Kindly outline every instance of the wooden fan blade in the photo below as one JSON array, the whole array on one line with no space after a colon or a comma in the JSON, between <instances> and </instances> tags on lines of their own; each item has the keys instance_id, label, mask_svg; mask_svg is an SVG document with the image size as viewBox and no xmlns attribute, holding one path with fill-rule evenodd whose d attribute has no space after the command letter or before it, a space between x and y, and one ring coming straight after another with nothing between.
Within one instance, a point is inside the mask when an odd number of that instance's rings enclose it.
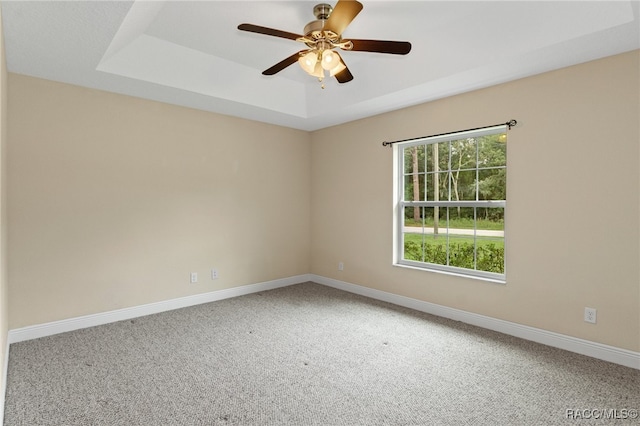
<instances>
[{"instance_id":1,"label":"wooden fan blade","mask_svg":"<svg viewBox=\"0 0 640 426\"><path fill-rule=\"evenodd\" d=\"M261 73L264 75L273 75L281 71L287 67L298 61L301 54L306 52L309 50L302 50L302 51L295 53L264 71Z\"/></svg>"},{"instance_id":2,"label":"wooden fan blade","mask_svg":"<svg viewBox=\"0 0 640 426\"><path fill-rule=\"evenodd\" d=\"M238 28L239 30L272 36L294 40L296 40L303 36L296 34L292 33L275 29L245 23L239 25Z\"/></svg>"},{"instance_id":3,"label":"wooden fan blade","mask_svg":"<svg viewBox=\"0 0 640 426\"><path fill-rule=\"evenodd\" d=\"M348 41L352 41L354 47L350 50L357 51L364 51L380 53L395 54L404 55L410 52L411 48L411 43L402 41L365 40L356 40L352 39Z\"/></svg>"},{"instance_id":4,"label":"wooden fan blade","mask_svg":"<svg viewBox=\"0 0 640 426\"><path fill-rule=\"evenodd\" d=\"M339 0L330 15L324 26L324 30L328 30L340 36L343 32L363 8L363 5L357 1L353 0Z\"/></svg>"},{"instance_id":5,"label":"wooden fan blade","mask_svg":"<svg viewBox=\"0 0 640 426\"><path fill-rule=\"evenodd\" d=\"M347 66L345 69L335 75L336 80L340 83L346 83L350 81L354 78L350 71L349 70Z\"/></svg>"}]
</instances>

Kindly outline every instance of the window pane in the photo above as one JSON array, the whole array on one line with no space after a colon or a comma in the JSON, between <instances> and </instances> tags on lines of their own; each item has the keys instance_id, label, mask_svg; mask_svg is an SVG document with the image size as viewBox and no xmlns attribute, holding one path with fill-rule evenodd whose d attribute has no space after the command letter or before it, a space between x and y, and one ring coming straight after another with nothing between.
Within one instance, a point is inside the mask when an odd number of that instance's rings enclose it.
<instances>
[{"instance_id":1,"label":"window pane","mask_svg":"<svg viewBox=\"0 0 640 426\"><path fill-rule=\"evenodd\" d=\"M404 148L403 151L404 174L411 174L413 170L412 155L412 147L408 147L410 148Z\"/></svg>"},{"instance_id":2,"label":"window pane","mask_svg":"<svg viewBox=\"0 0 640 426\"><path fill-rule=\"evenodd\" d=\"M504 208L496 208L498 207L486 208L482 207L477 209L477 230L494 231L498 232L490 235L503 237L504 229Z\"/></svg>"},{"instance_id":3,"label":"window pane","mask_svg":"<svg viewBox=\"0 0 640 426\"><path fill-rule=\"evenodd\" d=\"M426 171L425 168L425 155L426 147L425 145L421 145L416 147L417 154L418 170L419 172L423 173Z\"/></svg>"},{"instance_id":4,"label":"window pane","mask_svg":"<svg viewBox=\"0 0 640 426\"><path fill-rule=\"evenodd\" d=\"M423 236L424 240L424 261L435 264L446 265L447 259L447 237L446 232L447 228L446 209L437 207L433 208L424 208L425 220L425 227Z\"/></svg>"},{"instance_id":5,"label":"window pane","mask_svg":"<svg viewBox=\"0 0 640 426\"><path fill-rule=\"evenodd\" d=\"M403 240L404 248L404 259L424 262L424 227L426 226L423 219L426 213L424 207L404 207L404 214Z\"/></svg>"},{"instance_id":6,"label":"window pane","mask_svg":"<svg viewBox=\"0 0 640 426\"><path fill-rule=\"evenodd\" d=\"M404 191L402 200L406 201L411 201L412 199L412 176L410 175L405 175L403 179L403 187Z\"/></svg>"},{"instance_id":7,"label":"window pane","mask_svg":"<svg viewBox=\"0 0 640 426\"><path fill-rule=\"evenodd\" d=\"M463 200L476 200L476 170L468 170L466 171L454 172L451 177L452 179L452 200L458 201Z\"/></svg>"},{"instance_id":8,"label":"window pane","mask_svg":"<svg viewBox=\"0 0 640 426\"><path fill-rule=\"evenodd\" d=\"M433 171L435 168L433 161L434 161L434 150L436 146L436 144L431 144L429 145L423 145L424 152L425 154L424 163L425 171Z\"/></svg>"},{"instance_id":9,"label":"window pane","mask_svg":"<svg viewBox=\"0 0 640 426\"><path fill-rule=\"evenodd\" d=\"M426 185L427 196L426 201L442 201L444 196L446 201L448 192L447 190L448 186L442 181L447 182L448 174L446 173L429 173L426 177L427 181Z\"/></svg>"},{"instance_id":10,"label":"window pane","mask_svg":"<svg viewBox=\"0 0 640 426\"><path fill-rule=\"evenodd\" d=\"M452 170L475 168L476 166L476 140L473 138L466 138L451 142L451 166Z\"/></svg>"},{"instance_id":11,"label":"window pane","mask_svg":"<svg viewBox=\"0 0 640 426\"><path fill-rule=\"evenodd\" d=\"M435 173L431 174L430 179L433 183L431 184L435 191L436 187L438 192L434 192L433 199L431 201L449 201L449 172L442 172L440 173Z\"/></svg>"},{"instance_id":12,"label":"window pane","mask_svg":"<svg viewBox=\"0 0 640 426\"><path fill-rule=\"evenodd\" d=\"M441 265L447 265L447 235L439 235L431 234L425 238L425 243L424 254L425 262Z\"/></svg>"},{"instance_id":13,"label":"window pane","mask_svg":"<svg viewBox=\"0 0 640 426\"><path fill-rule=\"evenodd\" d=\"M436 144L438 149L432 153L436 154L437 151L437 161L434 160L434 165L437 164L437 171L435 166L433 169L434 172L441 171L445 171L449 170L449 142L441 142L443 143Z\"/></svg>"},{"instance_id":14,"label":"window pane","mask_svg":"<svg viewBox=\"0 0 640 426\"><path fill-rule=\"evenodd\" d=\"M482 169L478 171L479 179L478 183L479 195L479 200L506 200L506 168L496 168L494 169Z\"/></svg>"},{"instance_id":15,"label":"window pane","mask_svg":"<svg viewBox=\"0 0 640 426\"><path fill-rule=\"evenodd\" d=\"M473 235L460 235L452 236L450 235L449 253L450 265L457 267L471 269L475 269L475 239Z\"/></svg>"},{"instance_id":16,"label":"window pane","mask_svg":"<svg viewBox=\"0 0 640 426\"><path fill-rule=\"evenodd\" d=\"M404 201L424 201L425 194L424 193L424 181L425 177L424 174L417 174L413 175L405 175L404 180Z\"/></svg>"},{"instance_id":17,"label":"window pane","mask_svg":"<svg viewBox=\"0 0 640 426\"><path fill-rule=\"evenodd\" d=\"M421 230L423 223L424 207L404 207L404 227L414 227L418 228L409 232L422 232Z\"/></svg>"},{"instance_id":18,"label":"window pane","mask_svg":"<svg viewBox=\"0 0 640 426\"><path fill-rule=\"evenodd\" d=\"M498 273L504 273L504 208L477 208L477 269L482 271Z\"/></svg>"},{"instance_id":19,"label":"window pane","mask_svg":"<svg viewBox=\"0 0 640 426\"><path fill-rule=\"evenodd\" d=\"M490 135L478 138L478 167L505 166L506 164L506 136L505 132L500 134Z\"/></svg>"},{"instance_id":20,"label":"window pane","mask_svg":"<svg viewBox=\"0 0 640 426\"><path fill-rule=\"evenodd\" d=\"M407 174L416 173L425 171L425 162L426 164L425 153L426 148L423 144L419 146L416 146L404 148L404 173Z\"/></svg>"}]
</instances>

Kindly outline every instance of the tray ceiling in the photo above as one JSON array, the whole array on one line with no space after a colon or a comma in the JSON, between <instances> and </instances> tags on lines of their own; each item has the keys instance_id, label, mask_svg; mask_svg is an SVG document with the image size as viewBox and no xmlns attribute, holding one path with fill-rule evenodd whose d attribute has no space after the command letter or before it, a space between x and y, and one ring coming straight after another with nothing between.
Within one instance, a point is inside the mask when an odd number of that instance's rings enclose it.
<instances>
[{"instance_id":1,"label":"tray ceiling","mask_svg":"<svg viewBox=\"0 0 640 426\"><path fill-rule=\"evenodd\" d=\"M362 1L365 7L343 34L344 38L375 39L411 41L413 49L406 57L362 52L340 52L356 79L341 86L331 78L324 89L295 64L274 76L263 76L260 72L304 47L294 41L238 31L239 23L249 23L301 34L305 25L315 19L311 9L320 1L133 1L36 1L1 1L8 71L22 74L305 130L313 130L492 85L640 48L639 2L635 1L495 1Z\"/></svg>"}]
</instances>

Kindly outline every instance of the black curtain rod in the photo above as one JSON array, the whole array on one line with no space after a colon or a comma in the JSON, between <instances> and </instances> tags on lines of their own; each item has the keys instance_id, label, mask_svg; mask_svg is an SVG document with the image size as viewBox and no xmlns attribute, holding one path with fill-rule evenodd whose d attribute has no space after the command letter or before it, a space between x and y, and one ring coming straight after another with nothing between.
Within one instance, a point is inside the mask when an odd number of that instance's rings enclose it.
<instances>
[{"instance_id":1,"label":"black curtain rod","mask_svg":"<svg viewBox=\"0 0 640 426\"><path fill-rule=\"evenodd\" d=\"M509 131L513 127L517 125L517 120L513 119L505 123L501 123L493 125L475 128L457 131L455 132L450 132L438 134L407 139L389 142L385 141L381 143L384 146L391 146L392 144L411 141L415 140L428 138L441 136L456 133L468 132L472 131L485 129L499 126L504 125L508 126Z\"/></svg>"}]
</instances>

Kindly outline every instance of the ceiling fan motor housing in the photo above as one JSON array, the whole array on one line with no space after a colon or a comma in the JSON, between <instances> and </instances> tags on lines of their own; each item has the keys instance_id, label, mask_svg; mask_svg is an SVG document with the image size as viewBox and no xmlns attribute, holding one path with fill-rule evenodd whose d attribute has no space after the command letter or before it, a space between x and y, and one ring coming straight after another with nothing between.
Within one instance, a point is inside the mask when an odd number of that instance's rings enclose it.
<instances>
[{"instance_id":1,"label":"ceiling fan motor housing","mask_svg":"<svg viewBox=\"0 0 640 426\"><path fill-rule=\"evenodd\" d=\"M325 31L324 28L326 22L333 10L332 6L323 2L322 4L318 4L314 7L313 12L316 20L310 22L304 27L304 35L317 41L330 41L334 43L339 43L339 35L334 33L331 31Z\"/></svg>"},{"instance_id":2,"label":"ceiling fan motor housing","mask_svg":"<svg viewBox=\"0 0 640 426\"><path fill-rule=\"evenodd\" d=\"M311 37L315 39L317 39L322 32L326 20L316 20L311 22L310 22L306 25L304 29L304 33L307 37Z\"/></svg>"}]
</instances>

